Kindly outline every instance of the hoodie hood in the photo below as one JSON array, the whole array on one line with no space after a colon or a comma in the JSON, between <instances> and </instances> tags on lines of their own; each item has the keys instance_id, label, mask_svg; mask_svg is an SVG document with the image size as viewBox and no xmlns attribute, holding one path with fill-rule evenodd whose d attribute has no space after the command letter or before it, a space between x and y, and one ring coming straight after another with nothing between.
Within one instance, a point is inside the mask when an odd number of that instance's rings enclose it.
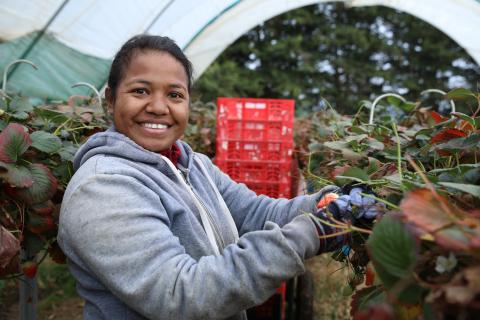
<instances>
[{"instance_id":1,"label":"hoodie hood","mask_svg":"<svg viewBox=\"0 0 480 320\"><path fill-rule=\"evenodd\" d=\"M96 155L101 154L105 156L111 156L124 158L139 163L143 163L149 165L154 165L165 162L160 155L145 149L123 134L118 132L113 125L106 131L92 135L79 149L75 155L73 163L74 170L76 171L89 159ZM178 161L181 165L188 168L191 164L193 154L193 150L184 142L178 140L174 143L180 148L181 155Z\"/></svg>"}]
</instances>

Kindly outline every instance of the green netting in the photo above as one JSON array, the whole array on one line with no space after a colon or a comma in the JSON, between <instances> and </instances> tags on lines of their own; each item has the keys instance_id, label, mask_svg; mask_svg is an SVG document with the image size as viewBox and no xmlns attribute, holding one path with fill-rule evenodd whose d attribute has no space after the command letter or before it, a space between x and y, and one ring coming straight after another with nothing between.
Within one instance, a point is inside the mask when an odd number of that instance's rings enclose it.
<instances>
[{"instance_id":1,"label":"green netting","mask_svg":"<svg viewBox=\"0 0 480 320\"><path fill-rule=\"evenodd\" d=\"M29 59L40 68L36 71L30 66L23 64L18 66L7 80L7 90L16 90L27 96L45 99L65 99L74 94L90 94L87 88L71 88L72 85L78 82L87 82L98 88L105 83L111 61L86 55L74 50L59 42L52 35L44 34L26 57L20 57L38 34L36 32L12 41L0 44L0 66L2 73L5 67L12 61L21 58Z\"/></svg>"}]
</instances>

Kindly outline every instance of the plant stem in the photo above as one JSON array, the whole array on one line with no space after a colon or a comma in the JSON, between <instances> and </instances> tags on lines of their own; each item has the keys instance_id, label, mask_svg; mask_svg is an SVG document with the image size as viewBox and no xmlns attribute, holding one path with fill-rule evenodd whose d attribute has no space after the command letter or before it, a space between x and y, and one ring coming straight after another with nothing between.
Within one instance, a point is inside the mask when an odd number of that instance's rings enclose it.
<instances>
[{"instance_id":1,"label":"plant stem","mask_svg":"<svg viewBox=\"0 0 480 320\"><path fill-rule=\"evenodd\" d=\"M399 176L400 182L402 185L403 187L403 175L401 165L401 149L400 140L397 129L396 125L393 121L392 123L392 128L394 132L395 138L396 136L397 150L397 169Z\"/></svg>"},{"instance_id":2,"label":"plant stem","mask_svg":"<svg viewBox=\"0 0 480 320\"><path fill-rule=\"evenodd\" d=\"M57 128L54 132L53 134L57 136L59 135L61 130L66 124L72 120L72 118L69 118L65 121L59 126Z\"/></svg>"},{"instance_id":3,"label":"plant stem","mask_svg":"<svg viewBox=\"0 0 480 320\"><path fill-rule=\"evenodd\" d=\"M307 171L308 176L309 176L313 177L321 182L321 184L325 185L332 184L329 180L324 179L321 177L314 174L311 170L311 160L312 154L310 153L308 158Z\"/></svg>"},{"instance_id":4,"label":"plant stem","mask_svg":"<svg viewBox=\"0 0 480 320\"><path fill-rule=\"evenodd\" d=\"M461 172L460 167L460 163L459 156L458 152L455 152L455 156L457 164L457 169L460 175Z\"/></svg>"},{"instance_id":5,"label":"plant stem","mask_svg":"<svg viewBox=\"0 0 480 320\"><path fill-rule=\"evenodd\" d=\"M370 194L365 194L367 193L360 192L359 194L366 197L375 199L376 201L381 202L389 206L394 209L399 209L399 207L386 200L382 199Z\"/></svg>"}]
</instances>

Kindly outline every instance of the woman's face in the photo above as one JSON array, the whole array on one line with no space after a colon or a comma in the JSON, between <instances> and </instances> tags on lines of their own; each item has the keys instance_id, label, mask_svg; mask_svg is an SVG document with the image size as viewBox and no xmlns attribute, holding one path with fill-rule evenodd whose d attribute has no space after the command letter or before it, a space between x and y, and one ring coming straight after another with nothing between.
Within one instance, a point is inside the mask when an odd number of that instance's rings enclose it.
<instances>
[{"instance_id":1,"label":"woman's face","mask_svg":"<svg viewBox=\"0 0 480 320\"><path fill-rule=\"evenodd\" d=\"M176 140L180 138L183 134L188 122L189 108L188 78L183 65L167 52L149 50L144 52L139 51L133 56L117 89L116 97L111 97L110 91L107 87L107 97L110 111L113 112L115 126L118 130L144 148L153 152L159 152L169 149Z\"/></svg>"}]
</instances>

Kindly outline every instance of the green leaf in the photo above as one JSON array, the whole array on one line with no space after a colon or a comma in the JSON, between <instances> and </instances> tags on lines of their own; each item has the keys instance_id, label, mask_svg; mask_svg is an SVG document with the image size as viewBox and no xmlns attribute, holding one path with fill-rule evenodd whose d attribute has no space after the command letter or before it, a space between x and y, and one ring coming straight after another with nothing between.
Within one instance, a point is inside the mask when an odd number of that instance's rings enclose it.
<instances>
[{"instance_id":1,"label":"green leaf","mask_svg":"<svg viewBox=\"0 0 480 320\"><path fill-rule=\"evenodd\" d=\"M8 112L10 113L13 118L20 120L24 120L28 119L29 115L28 113L32 111L33 111L33 107L29 101L27 97L21 97L15 96L17 97L14 97L10 104L8 108Z\"/></svg>"},{"instance_id":2,"label":"green leaf","mask_svg":"<svg viewBox=\"0 0 480 320\"><path fill-rule=\"evenodd\" d=\"M27 97L21 97L15 96L12 100L8 108L10 112L29 112L33 111L33 107Z\"/></svg>"},{"instance_id":3,"label":"green leaf","mask_svg":"<svg viewBox=\"0 0 480 320\"><path fill-rule=\"evenodd\" d=\"M350 149L346 149L346 148L341 150L342 152L342 157L350 161L355 162L360 160L364 158L365 156L354 151Z\"/></svg>"},{"instance_id":4,"label":"green leaf","mask_svg":"<svg viewBox=\"0 0 480 320\"><path fill-rule=\"evenodd\" d=\"M351 128L350 126L349 132L359 134L367 134L368 132L369 131L365 128L360 126L352 126Z\"/></svg>"},{"instance_id":5,"label":"green leaf","mask_svg":"<svg viewBox=\"0 0 480 320\"><path fill-rule=\"evenodd\" d=\"M49 122L55 123L55 124L59 125L65 122L69 119L69 117L62 113L54 110L51 110L43 108L38 107L34 109L34 113L38 116Z\"/></svg>"},{"instance_id":6,"label":"green leaf","mask_svg":"<svg viewBox=\"0 0 480 320\"><path fill-rule=\"evenodd\" d=\"M34 181L33 180L33 175L31 171L27 167L19 165L8 163L0 162L0 178L2 178L11 186L17 188L27 188L32 186Z\"/></svg>"},{"instance_id":7,"label":"green leaf","mask_svg":"<svg viewBox=\"0 0 480 320\"><path fill-rule=\"evenodd\" d=\"M432 148L434 150L468 150L472 148L479 147L480 147L480 134L473 134L468 137L457 138L449 140L448 142L439 144Z\"/></svg>"},{"instance_id":8,"label":"green leaf","mask_svg":"<svg viewBox=\"0 0 480 320\"><path fill-rule=\"evenodd\" d=\"M16 123L10 123L0 134L0 161L8 163L12 163L16 162L21 155L26 151L31 144L31 140L28 133L26 132L26 128Z\"/></svg>"},{"instance_id":9,"label":"green leaf","mask_svg":"<svg viewBox=\"0 0 480 320\"><path fill-rule=\"evenodd\" d=\"M311 152L319 152L323 150L323 144L318 142L313 142L308 145L308 150Z\"/></svg>"},{"instance_id":10,"label":"green leaf","mask_svg":"<svg viewBox=\"0 0 480 320\"><path fill-rule=\"evenodd\" d=\"M454 100L460 100L465 99L471 97L476 98L476 95L471 91L467 89L463 88L458 88L452 90L446 94L446 98Z\"/></svg>"},{"instance_id":11,"label":"green leaf","mask_svg":"<svg viewBox=\"0 0 480 320\"><path fill-rule=\"evenodd\" d=\"M383 143L375 139L371 138L370 138L367 143L370 148L376 150L383 150L385 146L384 145Z\"/></svg>"},{"instance_id":12,"label":"green leaf","mask_svg":"<svg viewBox=\"0 0 480 320\"><path fill-rule=\"evenodd\" d=\"M50 133L43 131L34 131L30 136L32 142L32 146L37 149L43 152L49 153L53 153L58 151L62 147L62 143L60 139L56 136Z\"/></svg>"},{"instance_id":13,"label":"green leaf","mask_svg":"<svg viewBox=\"0 0 480 320\"><path fill-rule=\"evenodd\" d=\"M359 142L369 137L368 136L367 134L360 134L358 135L350 135L344 138L347 142L351 142L354 141Z\"/></svg>"},{"instance_id":14,"label":"green leaf","mask_svg":"<svg viewBox=\"0 0 480 320\"><path fill-rule=\"evenodd\" d=\"M28 204L35 204L47 201L55 194L57 187L57 181L51 172L45 165L36 163L29 166L33 179L33 183L31 187L27 188L19 188L14 191L12 196Z\"/></svg>"},{"instance_id":15,"label":"green leaf","mask_svg":"<svg viewBox=\"0 0 480 320\"><path fill-rule=\"evenodd\" d=\"M14 118L18 120L25 120L29 118L29 114L25 112L21 111L17 112L10 113L10 115Z\"/></svg>"},{"instance_id":16,"label":"green leaf","mask_svg":"<svg viewBox=\"0 0 480 320\"><path fill-rule=\"evenodd\" d=\"M471 194L476 197L480 199L480 186L469 184L458 183L446 182L438 182L438 184L443 186L461 191L467 193Z\"/></svg>"},{"instance_id":17,"label":"green leaf","mask_svg":"<svg viewBox=\"0 0 480 320\"><path fill-rule=\"evenodd\" d=\"M459 169L461 172L465 172L472 169L479 168L480 168L480 163L476 163L474 164L461 164L455 167L451 168L443 168L435 169L428 171L431 173L451 172L458 172Z\"/></svg>"},{"instance_id":18,"label":"green leaf","mask_svg":"<svg viewBox=\"0 0 480 320\"><path fill-rule=\"evenodd\" d=\"M368 249L375 266L380 268L385 271L384 277L403 279L411 277L411 273L417 261L419 246L413 235L408 232L401 222L396 220L390 216L386 215L375 226L367 242Z\"/></svg>"},{"instance_id":19,"label":"green leaf","mask_svg":"<svg viewBox=\"0 0 480 320\"><path fill-rule=\"evenodd\" d=\"M58 153L63 161L73 161L74 156L78 148L72 145L68 145L63 147L56 153Z\"/></svg>"},{"instance_id":20,"label":"green leaf","mask_svg":"<svg viewBox=\"0 0 480 320\"><path fill-rule=\"evenodd\" d=\"M464 177L463 175L464 181L461 181L470 184L476 185L480 185L480 168L475 168L465 172Z\"/></svg>"},{"instance_id":21,"label":"green leaf","mask_svg":"<svg viewBox=\"0 0 480 320\"><path fill-rule=\"evenodd\" d=\"M7 111L8 109L7 98L3 97L0 96L0 109L4 111Z\"/></svg>"},{"instance_id":22,"label":"green leaf","mask_svg":"<svg viewBox=\"0 0 480 320\"><path fill-rule=\"evenodd\" d=\"M344 141L328 141L324 143L325 146L331 149L338 150L340 151L349 147L348 143Z\"/></svg>"},{"instance_id":23,"label":"green leaf","mask_svg":"<svg viewBox=\"0 0 480 320\"><path fill-rule=\"evenodd\" d=\"M458 118L459 118L469 123L474 127L475 127L475 119L463 113L457 112L452 112L451 114Z\"/></svg>"},{"instance_id":24,"label":"green leaf","mask_svg":"<svg viewBox=\"0 0 480 320\"><path fill-rule=\"evenodd\" d=\"M399 105L400 108L406 112L410 112L414 110L416 106L416 103L412 102L404 102Z\"/></svg>"},{"instance_id":25,"label":"green leaf","mask_svg":"<svg viewBox=\"0 0 480 320\"><path fill-rule=\"evenodd\" d=\"M386 99L389 104L394 106L397 107L398 107L403 103L402 100L394 96L388 96Z\"/></svg>"},{"instance_id":26,"label":"green leaf","mask_svg":"<svg viewBox=\"0 0 480 320\"><path fill-rule=\"evenodd\" d=\"M357 167L351 167L343 173L342 172L342 177L353 177L365 182L369 181L369 175L363 170Z\"/></svg>"},{"instance_id":27,"label":"green leaf","mask_svg":"<svg viewBox=\"0 0 480 320\"><path fill-rule=\"evenodd\" d=\"M379 304L386 301L387 299L385 292L382 286L378 285L366 287L356 290L352 296L351 303L351 307L350 314L354 319L355 314L360 311L368 308L370 305Z\"/></svg>"}]
</instances>

